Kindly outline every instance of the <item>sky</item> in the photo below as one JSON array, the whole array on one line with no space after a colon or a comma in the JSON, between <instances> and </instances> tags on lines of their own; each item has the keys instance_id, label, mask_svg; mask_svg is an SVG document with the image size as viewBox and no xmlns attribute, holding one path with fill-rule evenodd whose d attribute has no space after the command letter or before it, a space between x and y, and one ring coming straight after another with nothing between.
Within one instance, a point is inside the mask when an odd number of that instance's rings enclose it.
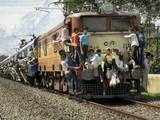
<instances>
[{"instance_id":1,"label":"sky","mask_svg":"<svg viewBox=\"0 0 160 120\"><path fill-rule=\"evenodd\" d=\"M13 50L17 47L19 42L22 37L32 34L38 34L36 35L42 34L48 31L60 22L63 21L63 15L61 11L56 9L48 10L46 10L50 12L40 11L38 11L34 8L41 7L47 7L49 3L50 3L57 0L0 0L0 53L11 54ZM14 38L13 36L14 34Z\"/></svg>"},{"instance_id":2,"label":"sky","mask_svg":"<svg viewBox=\"0 0 160 120\"><path fill-rule=\"evenodd\" d=\"M44 0L0 0L0 16L1 14L0 24L6 27L7 31L9 31L15 27L13 26L17 24L16 23L20 22L21 18L26 14L28 13L26 12L32 11L35 9L33 8L39 5L43 3L41 2Z\"/></svg>"}]
</instances>

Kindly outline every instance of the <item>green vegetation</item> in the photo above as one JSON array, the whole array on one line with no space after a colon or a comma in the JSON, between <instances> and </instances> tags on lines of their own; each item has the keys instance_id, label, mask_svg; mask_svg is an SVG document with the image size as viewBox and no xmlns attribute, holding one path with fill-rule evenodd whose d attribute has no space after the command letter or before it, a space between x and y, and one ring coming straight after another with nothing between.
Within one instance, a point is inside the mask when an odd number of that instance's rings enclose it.
<instances>
[{"instance_id":1,"label":"green vegetation","mask_svg":"<svg viewBox=\"0 0 160 120\"><path fill-rule=\"evenodd\" d=\"M131 6L136 6L136 8L141 12L139 13L146 14L148 18L149 19L154 19L158 17L160 17L160 12L159 14L160 8L160 1L158 0L106 0L116 5L122 6L123 8L123 5L127 5L127 4Z\"/></svg>"},{"instance_id":2,"label":"green vegetation","mask_svg":"<svg viewBox=\"0 0 160 120\"><path fill-rule=\"evenodd\" d=\"M152 74L160 74L160 59L152 59L151 63L151 67L150 72Z\"/></svg>"},{"instance_id":3,"label":"green vegetation","mask_svg":"<svg viewBox=\"0 0 160 120\"><path fill-rule=\"evenodd\" d=\"M76 9L78 8L82 8L83 4L86 3L92 4L96 3L100 3L98 2L101 1L102 3L106 2L110 2L111 3L115 6L119 6L121 8L126 7L128 9L134 8L136 9L142 14L146 16L148 21L150 21L160 17L160 9L159 5L160 7L160 2L159 0L64 0L64 2L69 2L65 5L67 5L69 10L72 11L78 10ZM100 7L98 4L97 5L97 7ZM98 9L100 8L96 8Z\"/></svg>"},{"instance_id":4,"label":"green vegetation","mask_svg":"<svg viewBox=\"0 0 160 120\"><path fill-rule=\"evenodd\" d=\"M148 39L148 46L146 50L145 51L149 52L154 56L151 58L150 65L151 65L150 72L151 74L160 73L160 52L159 54L160 50L160 40L157 41L157 38L153 37L154 38Z\"/></svg>"},{"instance_id":5,"label":"green vegetation","mask_svg":"<svg viewBox=\"0 0 160 120\"><path fill-rule=\"evenodd\" d=\"M71 11L78 11L76 10L82 8L83 4L86 2L94 3L93 2L95 1L93 0L94 1L90 0L64 0L64 3L65 1L67 6L70 12Z\"/></svg>"},{"instance_id":6,"label":"green vegetation","mask_svg":"<svg viewBox=\"0 0 160 120\"><path fill-rule=\"evenodd\" d=\"M146 93L147 94L143 94L143 97L146 99L151 99L156 100L154 99L159 100L160 100L160 93L156 94Z\"/></svg>"}]
</instances>

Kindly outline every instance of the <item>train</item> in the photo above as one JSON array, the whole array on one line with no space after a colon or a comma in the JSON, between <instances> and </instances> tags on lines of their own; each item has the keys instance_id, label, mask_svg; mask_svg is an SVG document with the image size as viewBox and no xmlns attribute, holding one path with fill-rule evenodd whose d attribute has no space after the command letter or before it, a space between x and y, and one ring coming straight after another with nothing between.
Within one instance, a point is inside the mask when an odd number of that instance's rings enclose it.
<instances>
[{"instance_id":1,"label":"train","mask_svg":"<svg viewBox=\"0 0 160 120\"><path fill-rule=\"evenodd\" d=\"M16 56L22 54L24 51L28 53L31 45L34 51L34 56L37 62L38 66L38 79L34 78L33 83L34 85L43 87L57 91L67 93L69 92L68 87L68 81L66 81L63 72L61 62L62 61L60 51L65 48L61 39L62 31L66 25L69 33L69 37L73 33L75 28L79 29L80 36L83 32L83 27L86 26L90 35L90 49L96 50L99 49L102 51L102 56L105 56L106 50L109 49L117 49L124 54L124 61L128 61L128 46L130 46L130 39L123 37L129 34L129 30L130 26L134 26L134 28L139 29L140 19L139 15L122 12L114 12L116 11L108 13L102 14L95 12L84 12L74 13L67 16L63 22L46 33L34 39L19 51L10 57L6 59L0 63L1 67L3 69L5 65L12 61ZM138 67L140 68L135 68L135 75L131 77L128 72L125 72L126 81L121 81L117 84L115 86L105 87L104 82L97 78L91 81L87 80L81 80L80 84L80 88L82 92L81 95L86 98L97 98L120 97L126 97L139 94L141 83L139 82L143 79L143 75L139 73L143 72L144 68ZM18 78L14 78L12 74L10 78L15 80L18 79L24 83L28 83L27 76L27 55L19 60L18 74L21 76ZM2 69L1 73L4 72ZM15 65L13 64L12 68ZM10 74L8 72L5 73Z\"/></svg>"}]
</instances>

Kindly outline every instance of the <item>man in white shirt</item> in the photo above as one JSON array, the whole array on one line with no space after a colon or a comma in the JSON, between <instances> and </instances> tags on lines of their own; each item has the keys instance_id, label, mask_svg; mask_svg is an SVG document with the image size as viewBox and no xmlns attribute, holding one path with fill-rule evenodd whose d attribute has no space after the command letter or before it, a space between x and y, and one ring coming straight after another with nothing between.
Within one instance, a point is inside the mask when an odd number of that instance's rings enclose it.
<instances>
[{"instance_id":1,"label":"man in white shirt","mask_svg":"<svg viewBox=\"0 0 160 120\"><path fill-rule=\"evenodd\" d=\"M66 23L63 29L62 28L61 38L64 49L66 52L69 52L69 45L68 47L67 43L70 43L70 39L69 30L67 29L67 25Z\"/></svg>"},{"instance_id":2,"label":"man in white shirt","mask_svg":"<svg viewBox=\"0 0 160 120\"><path fill-rule=\"evenodd\" d=\"M101 66L103 60L101 54L101 50L99 49L97 49L96 53L91 60L91 64L93 65L94 71L94 75L95 77L99 77L99 74L98 67Z\"/></svg>"},{"instance_id":3,"label":"man in white shirt","mask_svg":"<svg viewBox=\"0 0 160 120\"><path fill-rule=\"evenodd\" d=\"M144 65L143 74L142 85L144 89L144 92L147 92L148 82L148 76L150 69L150 60L152 56L149 52L146 52L144 56Z\"/></svg>"},{"instance_id":4,"label":"man in white shirt","mask_svg":"<svg viewBox=\"0 0 160 120\"><path fill-rule=\"evenodd\" d=\"M138 50L139 46L139 42L137 36L134 29L133 31L132 29L132 33L128 35L123 36L126 38L130 38L130 42L132 51L132 56L136 64L136 65L140 63L138 62L139 52Z\"/></svg>"}]
</instances>

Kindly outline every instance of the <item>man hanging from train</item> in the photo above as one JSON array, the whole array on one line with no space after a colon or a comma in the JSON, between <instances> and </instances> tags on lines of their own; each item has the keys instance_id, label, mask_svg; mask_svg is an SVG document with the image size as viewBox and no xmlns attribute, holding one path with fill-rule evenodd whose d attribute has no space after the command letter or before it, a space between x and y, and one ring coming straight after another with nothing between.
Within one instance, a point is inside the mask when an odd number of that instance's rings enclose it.
<instances>
[{"instance_id":1,"label":"man hanging from train","mask_svg":"<svg viewBox=\"0 0 160 120\"><path fill-rule=\"evenodd\" d=\"M71 43L70 38L68 27L68 23L67 25L66 22L62 30L61 38L64 50L66 51L64 52L70 52L70 48L69 43Z\"/></svg>"},{"instance_id":2,"label":"man hanging from train","mask_svg":"<svg viewBox=\"0 0 160 120\"><path fill-rule=\"evenodd\" d=\"M27 46L27 43L25 39L21 39L21 41L19 46L19 50L22 49L26 44ZM19 58L21 59L25 58L26 54L27 56L27 51L25 50L24 49L22 53L21 51L21 55L20 53Z\"/></svg>"},{"instance_id":3,"label":"man hanging from train","mask_svg":"<svg viewBox=\"0 0 160 120\"><path fill-rule=\"evenodd\" d=\"M74 53L74 57L76 57L74 59L78 58L77 62L79 62L82 60L82 57L80 49L80 43L79 30L78 28L75 28L73 33L72 34L71 39L71 43L72 49L69 51ZM79 64L80 63L78 63L78 64Z\"/></svg>"},{"instance_id":4,"label":"man hanging from train","mask_svg":"<svg viewBox=\"0 0 160 120\"><path fill-rule=\"evenodd\" d=\"M86 26L83 31L83 33L80 37L80 46L81 52L83 56L83 60L85 61L85 59L86 59L88 55L88 51L90 39L90 34L89 36Z\"/></svg>"},{"instance_id":5,"label":"man hanging from train","mask_svg":"<svg viewBox=\"0 0 160 120\"><path fill-rule=\"evenodd\" d=\"M135 28L131 27L130 28L129 30L130 34L128 35L126 35L123 37L130 38L130 42L131 46L132 56L137 66L138 64L139 66L139 60L138 62L139 58L138 60L139 54L139 49L138 51L139 46L139 42L137 37Z\"/></svg>"},{"instance_id":6,"label":"man hanging from train","mask_svg":"<svg viewBox=\"0 0 160 120\"><path fill-rule=\"evenodd\" d=\"M132 55L131 60L133 60L135 64L131 70L130 69L131 78L135 84L136 90L137 88L137 93L140 93L141 92L140 87L140 79L142 79L143 75L138 73L142 72L142 69L140 67L141 65L139 61L140 55L139 50L140 44L136 33L137 31L137 30L133 25L131 28L130 26L129 32L132 32L128 35L124 37L129 38L130 38L131 47L131 51Z\"/></svg>"},{"instance_id":7,"label":"man hanging from train","mask_svg":"<svg viewBox=\"0 0 160 120\"><path fill-rule=\"evenodd\" d=\"M93 65L94 73L94 77L99 80L100 79L102 74L100 73L102 73L102 69L101 65L103 60L102 57L101 53L102 55L102 53L100 49L98 49L97 48L96 53L91 60L91 64Z\"/></svg>"},{"instance_id":8,"label":"man hanging from train","mask_svg":"<svg viewBox=\"0 0 160 120\"><path fill-rule=\"evenodd\" d=\"M35 59L35 56L33 47L31 46L27 55L27 59L28 61L32 61L32 59Z\"/></svg>"},{"instance_id":9,"label":"man hanging from train","mask_svg":"<svg viewBox=\"0 0 160 120\"><path fill-rule=\"evenodd\" d=\"M141 66L144 67L144 50L146 43L146 39L144 34L143 27L142 26L138 27L140 28L136 33L138 40L139 44L139 48L138 51L139 49L139 54L138 61Z\"/></svg>"},{"instance_id":10,"label":"man hanging from train","mask_svg":"<svg viewBox=\"0 0 160 120\"><path fill-rule=\"evenodd\" d=\"M71 36L71 45L72 45L74 50L78 48L80 44L79 30L78 28L74 28L74 31Z\"/></svg>"},{"instance_id":11,"label":"man hanging from train","mask_svg":"<svg viewBox=\"0 0 160 120\"><path fill-rule=\"evenodd\" d=\"M35 79L39 77L37 76L38 74L38 63L36 59L32 59L32 60L28 62L28 64L27 68L28 66L27 71L27 80L32 87L34 84Z\"/></svg>"},{"instance_id":12,"label":"man hanging from train","mask_svg":"<svg viewBox=\"0 0 160 120\"><path fill-rule=\"evenodd\" d=\"M143 77L142 85L143 89L142 87L142 92L148 92L147 88L149 83L148 79L148 75L150 71L150 66L151 68L150 63L151 59L153 59L153 55L149 52L145 52L144 55L144 64Z\"/></svg>"},{"instance_id":13,"label":"man hanging from train","mask_svg":"<svg viewBox=\"0 0 160 120\"><path fill-rule=\"evenodd\" d=\"M20 46L19 44L19 49L23 48L27 43L25 39L21 39Z\"/></svg>"},{"instance_id":14,"label":"man hanging from train","mask_svg":"<svg viewBox=\"0 0 160 120\"><path fill-rule=\"evenodd\" d=\"M69 93L71 96L74 95L78 94L78 93L80 89L80 85L79 81L80 82L77 78L76 70L78 70L80 68L79 65L75 59L74 53L73 52L71 53L67 56L65 51L63 50L62 49L59 53L61 56L62 62L61 60L62 69L64 72L65 79L67 80L68 84Z\"/></svg>"}]
</instances>

